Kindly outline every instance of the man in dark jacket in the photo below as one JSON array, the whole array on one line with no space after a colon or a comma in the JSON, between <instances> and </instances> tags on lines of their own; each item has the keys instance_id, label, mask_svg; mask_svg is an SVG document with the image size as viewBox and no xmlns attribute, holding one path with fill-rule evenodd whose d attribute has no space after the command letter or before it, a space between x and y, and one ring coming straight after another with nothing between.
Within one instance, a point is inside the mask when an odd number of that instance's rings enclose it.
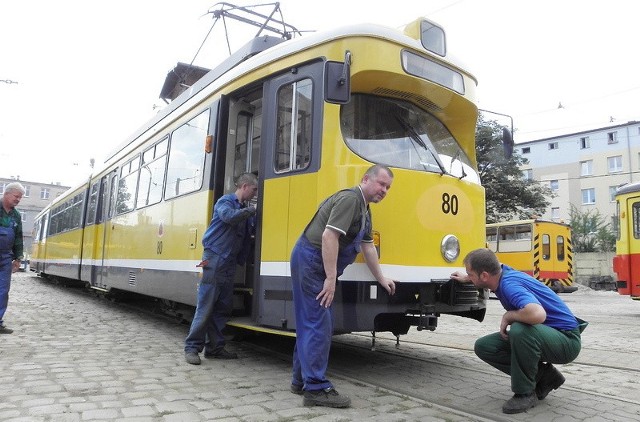
<instances>
[{"instance_id":1,"label":"man in dark jacket","mask_svg":"<svg viewBox=\"0 0 640 422\"><path fill-rule=\"evenodd\" d=\"M233 299L233 285L237 265L243 265L246 259L246 253L250 235L250 219L256 214L256 208L246 205L257 193L258 178L249 172L237 177L235 193L224 195L215 204L211 223L204 234L202 242L204 247L202 262L198 266L203 267L203 275L198 287L197 305L188 336L185 341L185 361L196 366L201 363L199 354L203 349L205 358L230 359L237 359L237 354L226 350L224 337L222 331L232 311Z\"/></svg>"}]
</instances>

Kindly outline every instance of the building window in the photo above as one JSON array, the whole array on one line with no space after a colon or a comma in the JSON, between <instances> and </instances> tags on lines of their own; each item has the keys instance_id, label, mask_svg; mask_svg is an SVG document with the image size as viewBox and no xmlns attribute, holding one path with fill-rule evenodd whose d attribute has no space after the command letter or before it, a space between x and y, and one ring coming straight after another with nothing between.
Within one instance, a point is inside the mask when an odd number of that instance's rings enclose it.
<instances>
[{"instance_id":1,"label":"building window","mask_svg":"<svg viewBox=\"0 0 640 422\"><path fill-rule=\"evenodd\" d=\"M551 218L554 220L558 220L560 217L560 208L558 207L552 207L551 210Z\"/></svg>"},{"instance_id":2,"label":"building window","mask_svg":"<svg viewBox=\"0 0 640 422\"><path fill-rule=\"evenodd\" d=\"M589 176L593 174L593 160L586 160L588 161L584 161L580 162L581 168L581 176Z\"/></svg>"},{"instance_id":3,"label":"building window","mask_svg":"<svg viewBox=\"0 0 640 422\"><path fill-rule=\"evenodd\" d=\"M530 147L523 147L522 150L522 154L526 154L530 153Z\"/></svg>"},{"instance_id":4,"label":"building window","mask_svg":"<svg viewBox=\"0 0 640 422\"><path fill-rule=\"evenodd\" d=\"M608 157L607 162L608 160L608 165L609 173L614 173L623 171L622 166L622 156L615 156L613 157Z\"/></svg>"},{"instance_id":5,"label":"building window","mask_svg":"<svg viewBox=\"0 0 640 422\"><path fill-rule=\"evenodd\" d=\"M590 148L590 142L589 137L581 137L580 140L580 149L586 149Z\"/></svg>"},{"instance_id":6,"label":"building window","mask_svg":"<svg viewBox=\"0 0 640 422\"><path fill-rule=\"evenodd\" d=\"M555 192L558 191L559 187L559 181L557 180L550 180L549 185L551 190Z\"/></svg>"},{"instance_id":7,"label":"building window","mask_svg":"<svg viewBox=\"0 0 640 422\"><path fill-rule=\"evenodd\" d=\"M617 132L610 132L607 134L608 140L608 144L613 144L618 143L617 134Z\"/></svg>"},{"instance_id":8,"label":"building window","mask_svg":"<svg viewBox=\"0 0 640 422\"><path fill-rule=\"evenodd\" d=\"M42 188L40 192L40 199L48 200L50 195L50 190L47 188Z\"/></svg>"},{"instance_id":9,"label":"building window","mask_svg":"<svg viewBox=\"0 0 640 422\"><path fill-rule=\"evenodd\" d=\"M30 195L30 185L24 185L25 192L23 196L23 197L28 198Z\"/></svg>"},{"instance_id":10,"label":"building window","mask_svg":"<svg viewBox=\"0 0 640 422\"><path fill-rule=\"evenodd\" d=\"M617 189L617 186L610 186L609 189L610 202L615 202L615 198Z\"/></svg>"},{"instance_id":11,"label":"building window","mask_svg":"<svg viewBox=\"0 0 640 422\"><path fill-rule=\"evenodd\" d=\"M582 204L585 205L591 204L595 204L595 188L590 188L588 189L582 189Z\"/></svg>"},{"instance_id":12,"label":"building window","mask_svg":"<svg viewBox=\"0 0 640 422\"><path fill-rule=\"evenodd\" d=\"M549 150L553 150L558 149L558 142L553 142L548 144L548 148Z\"/></svg>"},{"instance_id":13,"label":"building window","mask_svg":"<svg viewBox=\"0 0 640 422\"><path fill-rule=\"evenodd\" d=\"M523 178L525 181L529 181L533 180L533 170L531 169L526 169L522 171L523 175Z\"/></svg>"}]
</instances>

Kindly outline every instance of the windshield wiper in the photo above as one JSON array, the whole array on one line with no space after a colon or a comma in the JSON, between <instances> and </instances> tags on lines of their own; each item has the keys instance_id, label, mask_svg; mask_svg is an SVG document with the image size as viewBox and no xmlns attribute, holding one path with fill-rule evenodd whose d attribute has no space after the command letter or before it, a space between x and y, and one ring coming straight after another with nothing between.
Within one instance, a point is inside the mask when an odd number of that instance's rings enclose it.
<instances>
[{"instance_id":1,"label":"windshield wiper","mask_svg":"<svg viewBox=\"0 0 640 422\"><path fill-rule=\"evenodd\" d=\"M452 157L450 165L450 169L449 173L452 174L453 172L453 164L456 160L460 162L462 175L459 177L459 181L467 176L467 174L465 171L463 162L460 159L461 150L458 150L454 157Z\"/></svg>"},{"instance_id":2,"label":"windshield wiper","mask_svg":"<svg viewBox=\"0 0 640 422\"><path fill-rule=\"evenodd\" d=\"M409 134L411 139L417 144L429 152L437 164L442 174L446 174L447 172L443 164L440 160L438 156L428 144L424 142L424 141L410 123L396 113L394 116L399 123L403 128Z\"/></svg>"}]
</instances>

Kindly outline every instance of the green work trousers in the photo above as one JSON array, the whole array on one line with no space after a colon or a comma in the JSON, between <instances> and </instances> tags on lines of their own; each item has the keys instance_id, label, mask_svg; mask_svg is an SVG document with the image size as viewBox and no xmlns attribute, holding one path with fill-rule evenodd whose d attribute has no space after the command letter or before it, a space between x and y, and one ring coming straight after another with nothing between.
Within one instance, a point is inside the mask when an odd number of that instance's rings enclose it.
<instances>
[{"instance_id":1,"label":"green work trousers","mask_svg":"<svg viewBox=\"0 0 640 422\"><path fill-rule=\"evenodd\" d=\"M510 325L508 339L504 340L498 332L479 338L475 343L475 353L481 359L497 369L511 376L511 388L514 394L527 394L533 392L535 388L539 361L558 364L569 363L577 357L581 349L581 338L579 329L568 331L561 331L542 324L532 325L516 322Z\"/></svg>"}]
</instances>

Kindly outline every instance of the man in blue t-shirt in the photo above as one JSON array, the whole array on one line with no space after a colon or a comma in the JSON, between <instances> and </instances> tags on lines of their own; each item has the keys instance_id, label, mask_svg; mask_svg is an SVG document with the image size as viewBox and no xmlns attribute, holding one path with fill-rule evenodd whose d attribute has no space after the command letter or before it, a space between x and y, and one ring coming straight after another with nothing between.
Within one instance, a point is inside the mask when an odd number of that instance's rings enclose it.
<instances>
[{"instance_id":1,"label":"man in blue t-shirt","mask_svg":"<svg viewBox=\"0 0 640 422\"><path fill-rule=\"evenodd\" d=\"M452 273L451 278L463 282L472 282L476 287L490 289L497 297L506 311L500 323L500 331L480 338L475 342L475 352L479 358L505 373L511 375L511 388L515 395L503 405L503 412L510 414L523 412L537 404L538 400L544 399L550 391L559 388L566 379L551 363L564 364L573 361L579 354L581 347L581 332L586 326L586 322L577 319L565 303L547 286L530 276L500 263L494 253L488 249L478 249L469 253L464 259L466 274L459 271Z\"/></svg>"}]
</instances>

